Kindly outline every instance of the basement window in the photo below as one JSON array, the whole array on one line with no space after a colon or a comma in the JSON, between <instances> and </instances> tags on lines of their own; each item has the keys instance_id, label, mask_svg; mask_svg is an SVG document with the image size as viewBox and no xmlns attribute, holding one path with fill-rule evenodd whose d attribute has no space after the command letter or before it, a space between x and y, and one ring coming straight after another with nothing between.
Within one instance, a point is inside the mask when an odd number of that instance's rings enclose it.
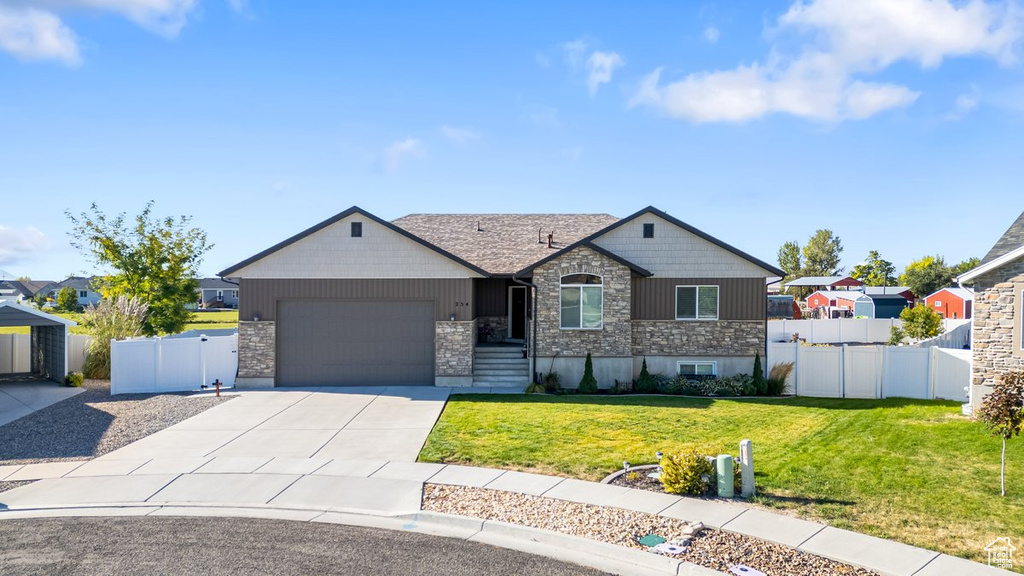
<instances>
[{"instance_id":1,"label":"basement window","mask_svg":"<svg viewBox=\"0 0 1024 576\"><path fill-rule=\"evenodd\" d=\"M684 362L677 363L678 375L690 379L698 379L702 378L713 377L717 375L717 362L713 361L703 362Z\"/></svg>"},{"instance_id":2,"label":"basement window","mask_svg":"<svg viewBox=\"0 0 1024 576\"><path fill-rule=\"evenodd\" d=\"M644 223L643 226L643 238L654 238L654 223Z\"/></svg>"},{"instance_id":3,"label":"basement window","mask_svg":"<svg viewBox=\"0 0 1024 576\"><path fill-rule=\"evenodd\" d=\"M362 237L362 222L351 222L351 237Z\"/></svg>"}]
</instances>

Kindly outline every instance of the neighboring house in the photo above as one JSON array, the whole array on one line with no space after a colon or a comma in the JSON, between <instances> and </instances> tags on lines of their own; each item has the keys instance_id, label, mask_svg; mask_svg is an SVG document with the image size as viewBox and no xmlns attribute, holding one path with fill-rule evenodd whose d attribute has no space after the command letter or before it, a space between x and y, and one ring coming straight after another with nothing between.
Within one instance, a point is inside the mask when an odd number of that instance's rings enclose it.
<instances>
[{"instance_id":1,"label":"neighboring house","mask_svg":"<svg viewBox=\"0 0 1024 576\"><path fill-rule=\"evenodd\" d=\"M652 372L727 375L752 372L754 355L765 352L766 314L765 279L783 272L652 207L621 219L605 214L413 214L389 223L355 206L221 272L219 276L240 282L238 383L243 386L297 386L341 384L488 385L522 385L548 371L559 373L562 384L574 388L582 375L585 356L591 352L596 377L602 389L635 378L645 357Z\"/></svg>"},{"instance_id":2,"label":"neighboring house","mask_svg":"<svg viewBox=\"0 0 1024 576\"><path fill-rule=\"evenodd\" d=\"M826 318L839 318L853 315L855 303L859 298L863 298L864 294L858 291L852 290L819 290L808 296L806 300L807 308L813 310L818 309L822 310Z\"/></svg>"},{"instance_id":3,"label":"neighboring house","mask_svg":"<svg viewBox=\"0 0 1024 576\"><path fill-rule=\"evenodd\" d=\"M1006 372L1024 369L1024 211L1019 216L976 267L957 278L958 283L973 283L975 296L972 313L972 384L970 397L972 406L978 407L984 395L988 393L996 383L999 375Z\"/></svg>"},{"instance_id":4,"label":"neighboring house","mask_svg":"<svg viewBox=\"0 0 1024 576\"><path fill-rule=\"evenodd\" d=\"M970 319L974 297L974 293L971 289L955 287L941 289L925 297L925 305L931 308L945 319Z\"/></svg>"},{"instance_id":5,"label":"neighboring house","mask_svg":"<svg viewBox=\"0 0 1024 576\"><path fill-rule=\"evenodd\" d=\"M0 283L0 298L21 302L30 300L36 296L39 292L47 293L49 289L54 283L50 281L36 281L2 280Z\"/></svg>"},{"instance_id":6,"label":"neighboring house","mask_svg":"<svg viewBox=\"0 0 1024 576\"><path fill-rule=\"evenodd\" d=\"M198 308L238 308L238 292L239 286L225 281L219 278L203 278L198 280L200 285L198 291Z\"/></svg>"},{"instance_id":7,"label":"neighboring house","mask_svg":"<svg viewBox=\"0 0 1024 576\"><path fill-rule=\"evenodd\" d=\"M795 279L784 283L784 287L797 287L812 288L818 290L831 290L862 287L865 284L861 281L848 276L808 276Z\"/></svg>"},{"instance_id":8,"label":"neighboring house","mask_svg":"<svg viewBox=\"0 0 1024 576\"><path fill-rule=\"evenodd\" d=\"M78 305L84 307L97 304L102 299L102 295L94 288L93 283L95 276L85 277L72 276L65 280L52 285L49 290L49 296L55 300L57 295L64 287L69 286L76 291L78 298Z\"/></svg>"}]
</instances>

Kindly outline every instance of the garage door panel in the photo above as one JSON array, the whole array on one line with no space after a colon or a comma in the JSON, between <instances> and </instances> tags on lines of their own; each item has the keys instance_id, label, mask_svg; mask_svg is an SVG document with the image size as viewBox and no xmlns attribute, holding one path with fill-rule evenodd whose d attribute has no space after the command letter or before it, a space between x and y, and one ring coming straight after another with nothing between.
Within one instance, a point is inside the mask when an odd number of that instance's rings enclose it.
<instances>
[{"instance_id":1,"label":"garage door panel","mask_svg":"<svg viewBox=\"0 0 1024 576\"><path fill-rule=\"evenodd\" d=\"M277 383L282 386L360 385L432 385L434 377L434 303L430 301L299 300L279 302L277 318Z\"/></svg>"}]
</instances>

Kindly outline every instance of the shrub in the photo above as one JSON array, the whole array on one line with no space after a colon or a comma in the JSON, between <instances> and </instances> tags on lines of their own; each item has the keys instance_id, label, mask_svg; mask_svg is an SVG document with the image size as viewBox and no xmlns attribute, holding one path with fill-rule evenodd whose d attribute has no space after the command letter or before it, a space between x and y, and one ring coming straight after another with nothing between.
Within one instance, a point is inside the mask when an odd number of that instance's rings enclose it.
<instances>
[{"instance_id":1,"label":"shrub","mask_svg":"<svg viewBox=\"0 0 1024 576\"><path fill-rule=\"evenodd\" d=\"M767 382L765 378L759 353L758 351L755 356L752 379L752 383L754 388L754 394L763 395L767 392Z\"/></svg>"},{"instance_id":2,"label":"shrub","mask_svg":"<svg viewBox=\"0 0 1024 576\"><path fill-rule=\"evenodd\" d=\"M890 336L887 344L891 346L897 346L901 344L905 339L907 335L905 331L900 327L894 325L890 327Z\"/></svg>"},{"instance_id":3,"label":"shrub","mask_svg":"<svg viewBox=\"0 0 1024 576\"><path fill-rule=\"evenodd\" d=\"M714 476L714 467L708 458L695 450L690 450L677 453L671 453L664 456L661 461L662 472L660 478L665 491L674 494L682 494L701 495L708 491L711 480Z\"/></svg>"},{"instance_id":4,"label":"shrub","mask_svg":"<svg viewBox=\"0 0 1024 576\"><path fill-rule=\"evenodd\" d=\"M644 358L639 376L635 386L635 392L643 394L654 394L659 392L657 383L648 370L646 358Z\"/></svg>"},{"instance_id":5,"label":"shrub","mask_svg":"<svg viewBox=\"0 0 1024 576\"><path fill-rule=\"evenodd\" d=\"M89 307L85 312L84 322L91 336L83 369L85 377L96 379L108 379L110 375L110 340L121 340L140 335L148 306L135 297L118 296L114 298L102 300L98 305Z\"/></svg>"},{"instance_id":6,"label":"shrub","mask_svg":"<svg viewBox=\"0 0 1024 576\"><path fill-rule=\"evenodd\" d=\"M930 307L919 304L912 308L904 308L899 315L903 323L903 330L907 336L920 340L937 336L943 332L942 320L941 316Z\"/></svg>"},{"instance_id":7,"label":"shrub","mask_svg":"<svg viewBox=\"0 0 1024 576\"><path fill-rule=\"evenodd\" d=\"M524 394L542 394L547 392L546 388L543 383L534 382L528 385L524 390Z\"/></svg>"},{"instance_id":8,"label":"shrub","mask_svg":"<svg viewBox=\"0 0 1024 576\"><path fill-rule=\"evenodd\" d=\"M576 391L581 394L596 394L598 390L596 378L594 377L591 353L588 352L585 362L584 374Z\"/></svg>"},{"instance_id":9,"label":"shrub","mask_svg":"<svg viewBox=\"0 0 1024 576\"><path fill-rule=\"evenodd\" d=\"M614 386L610 389L610 393L619 395L632 393L634 389L632 380L620 381L616 380Z\"/></svg>"},{"instance_id":10,"label":"shrub","mask_svg":"<svg viewBox=\"0 0 1024 576\"><path fill-rule=\"evenodd\" d=\"M83 382L83 374L80 372L73 372L66 375L64 379L64 385L70 387L81 387Z\"/></svg>"},{"instance_id":11,"label":"shrub","mask_svg":"<svg viewBox=\"0 0 1024 576\"><path fill-rule=\"evenodd\" d=\"M767 394L771 396L779 396L785 393L786 389L786 383L789 376L795 367L795 363L791 362L774 364L769 372L769 376L767 382Z\"/></svg>"},{"instance_id":12,"label":"shrub","mask_svg":"<svg viewBox=\"0 0 1024 576\"><path fill-rule=\"evenodd\" d=\"M544 376L543 383L546 392L551 393L556 393L560 387L560 379L557 372L551 371Z\"/></svg>"}]
</instances>

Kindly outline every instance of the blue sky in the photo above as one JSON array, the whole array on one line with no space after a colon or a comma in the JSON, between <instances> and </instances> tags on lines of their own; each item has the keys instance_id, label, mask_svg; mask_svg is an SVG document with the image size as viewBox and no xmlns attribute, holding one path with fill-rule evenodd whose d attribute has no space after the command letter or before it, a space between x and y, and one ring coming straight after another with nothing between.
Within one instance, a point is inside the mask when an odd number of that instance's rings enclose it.
<instances>
[{"instance_id":1,"label":"blue sky","mask_svg":"<svg viewBox=\"0 0 1024 576\"><path fill-rule=\"evenodd\" d=\"M847 271L875 248L900 269L917 257L938 252L951 262L983 255L1024 207L1024 76L1022 72L1024 8L1017 2L898 0L771 2L620 2L534 3L288 3L263 0L0 0L0 269L42 280L95 269L68 245L66 209L79 213L95 201L104 212L136 214L150 198L157 214L191 214L216 246L201 267L208 276L354 204L389 220L413 212L608 212L622 217L650 204L772 263L778 248L787 239L803 243L818 228L831 228L842 240Z\"/></svg>"}]
</instances>

